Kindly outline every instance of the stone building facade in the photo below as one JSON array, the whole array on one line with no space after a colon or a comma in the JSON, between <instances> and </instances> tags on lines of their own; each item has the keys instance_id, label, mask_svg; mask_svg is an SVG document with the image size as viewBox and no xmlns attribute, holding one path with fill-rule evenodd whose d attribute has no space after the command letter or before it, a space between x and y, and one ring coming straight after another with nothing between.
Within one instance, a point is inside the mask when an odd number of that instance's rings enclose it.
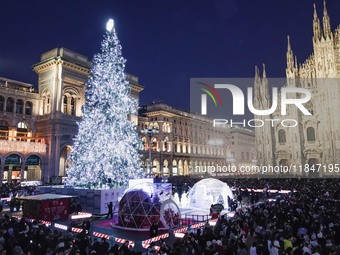
<instances>
[{"instance_id":1,"label":"stone building facade","mask_svg":"<svg viewBox=\"0 0 340 255\"><path fill-rule=\"evenodd\" d=\"M214 128L212 124L212 120L207 118L174 108L164 103L154 103L140 108L139 117L139 126L140 136L143 142L142 159L145 170L148 175L170 176L177 175L197 175L204 176L208 175L217 176L225 175L231 173L224 171L218 171L217 166L235 166L238 170L241 165L251 165L255 164L255 149L254 132L250 130L242 128L231 128L225 124L223 128ZM151 136L143 134L142 130L150 130L153 128L159 131ZM152 166L150 169L150 156L149 152L151 152L151 158Z\"/></svg>"},{"instance_id":2,"label":"stone building facade","mask_svg":"<svg viewBox=\"0 0 340 255\"><path fill-rule=\"evenodd\" d=\"M324 166L329 165L334 166L340 162L340 117L339 113L340 105L340 26L334 31L331 30L331 25L325 2L324 3L323 16L322 20L323 26L321 27L315 4L314 5L313 34L313 53L302 64L298 64L296 56L294 56L289 37L288 38L286 77L285 87L298 87L308 89L311 93L311 100L304 105L311 115L302 114L300 110L295 107L288 108L287 116L284 116L285 119L294 119L298 123L297 127L283 127L279 123L272 128L269 122L265 123L265 128L256 128L255 133L256 140L257 160L258 164L267 165L287 165L315 167L319 164ZM256 70L255 79L255 106L258 109L269 109L272 104L272 100L269 94L269 86L265 71L264 69L262 79L257 68ZM256 118L268 119L281 118L280 108L270 116L256 116ZM329 174L329 171L321 171L318 175Z\"/></svg>"},{"instance_id":3,"label":"stone building facade","mask_svg":"<svg viewBox=\"0 0 340 255\"><path fill-rule=\"evenodd\" d=\"M82 112L82 107L85 101L85 83L90 73L91 63L88 58L80 54L64 48L57 48L43 54L39 63L34 65L33 70L38 74L38 90L33 89L33 85L0 77L0 173L4 180L41 180L45 182L60 182L60 178L65 175L66 159L78 130L77 122L81 120ZM126 73L130 83L132 96L138 100L139 94L143 89L138 82L138 77ZM132 116L133 120L137 123L137 116Z\"/></svg>"}]
</instances>

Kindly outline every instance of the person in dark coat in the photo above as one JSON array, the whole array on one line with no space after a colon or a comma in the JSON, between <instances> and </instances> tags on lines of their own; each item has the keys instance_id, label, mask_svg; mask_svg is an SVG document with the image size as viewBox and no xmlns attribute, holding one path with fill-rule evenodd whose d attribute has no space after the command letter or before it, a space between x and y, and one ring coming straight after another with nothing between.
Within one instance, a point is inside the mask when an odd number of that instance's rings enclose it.
<instances>
[{"instance_id":1,"label":"person in dark coat","mask_svg":"<svg viewBox=\"0 0 340 255\"><path fill-rule=\"evenodd\" d=\"M158 226L154 221L150 227L150 238L155 237L158 235Z\"/></svg>"},{"instance_id":2,"label":"person in dark coat","mask_svg":"<svg viewBox=\"0 0 340 255\"><path fill-rule=\"evenodd\" d=\"M112 220L113 216L113 204L111 201L108 205L108 210L107 217L105 218L109 218L109 215Z\"/></svg>"}]
</instances>

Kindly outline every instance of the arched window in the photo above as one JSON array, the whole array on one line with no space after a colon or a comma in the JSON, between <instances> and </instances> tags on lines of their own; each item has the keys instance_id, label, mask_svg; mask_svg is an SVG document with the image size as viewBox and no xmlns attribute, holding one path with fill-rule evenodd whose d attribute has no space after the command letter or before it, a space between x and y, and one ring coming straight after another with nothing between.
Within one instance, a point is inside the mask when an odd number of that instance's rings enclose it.
<instances>
[{"instance_id":1,"label":"arched window","mask_svg":"<svg viewBox=\"0 0 340 255\"><path fill-rule=\"evenodd\" d=\"M157 138L153 137L155 138L152 138L152 150L155 151L156 151L158 146L156 145L158 145Z\"/></svg>"},{"instance_id":2,"label":"arched window","mask_svg":"<svg viewBox=\"0 0 340 255\"><path fill-rule=\"evenodd\" d=\"M27 136L28 128L28 126L23 122L19 122L17 125L17 137Z\"/></svg>"},{"instance_id":3,"label":"arched window","mask_svg":"<svg viewBox=\"0 0 340 255\"><path fill-rule=\"evenodd\" d=\"M178 173L179 175L183 175L183 164L182 160L179 160L178 163Z\"/></svg>"},{"instance_id":4,"label":"arched window","mask_svg":"<svg viewBox=\"0 0 340 255\"><path fill-rule=\"evenodd\" d=\"M27 101L25 105L25 115L32 115L32 112L33 106L32 102L28 101Z\"/></svg>"},{"instance_id":5,"label":"arched window","mask_svg":"<svg viewBox=\"0 0 340 255\"><path fill-rule=\"evenodd\" d=\"M8 130L8 126L9 126L7 121L4 120L0 120L0 129L4 129L4 127L7 131Z\"/></svg>"},{"instance_id":6,"label":"arched window","mask_svg":"<svg viewBox=\"0 0 340 255\"><path fill-rule=\"evenodd\" d=\"M16 114L23 114L23 108L24 104L23 100L19 99L16 101Z\"/></svg>"},{"instance_id":7,"label":"arched window","mask_svg":"<svg viewBox=\"0 0 340 255\"><path fill-rule=\"evenodd\" d=\"M71 115L75 116L75 99L73 96L71 99Z\"/></svg>"},{"instance_id":8,"label":"arched window","mask_svg":"<svg viewBox=\"0 0 340 255\"><path fill-rule=\"evenodd\" d=\"M154 128L159 130L159 126L157 122L154 122L153 125Z\"/></svg>"},{"instance_id":9,"label":"arched window","mask_svg":"<svg viewBox=\"0 0 340 255\"><path fill-rule=\"evenodd\" d=\"M17 129L19 130L20 129L24 131L27 131L28 127L24 122L19 122L17 125Z\"/></svg>"},{"instance_id":10,"label":"arched window","mask_svg":"<svg viewBox=\"0 0 340 255\"><path fill-rule=\"evenodd\" d=\"M165 159L163 162L163 174L164 176L168 176L169 174L169 170L168 166L169 164L167 160Z\"/></svg>"},{"instance_id":11,"label":"arched window","mask_svg":"<svg viewBox=\"0 0 340 255\"><path fill-rule=\"evenodd\" d=\"M172 175L177 176L178 172L177 164L176 160L173 160L172 165Z\"/></svg>"},{"instance_id":12,"label":"arched window","mask_svg":"<svg viewBox=\"0 0 340 255\"><path fill-rule=\"evenodd\" d=\"M49 114L51 110L51 97L50 92L48 92L44 94L43 97L43 114Z\"/></svg>"},{"instance_id":13,"label":"arched window","mask_svg":"<svg viewBox=\"0 0 340 255\"><path fill-rule=\"evenodd\" d=\"M169 140L167 136L163 141L163 151L169 151Z\"/></svg>"},{"instance_id":14,"label":"arched window","mask_svg":"<svg viewBox=\"0 0 340 255\"><path fill-rule=\"evenodd\" d=\"M286 143L286 134L285 130L282 130L282 129L278 131L278 135L279 143L282 144Z\"/></svg>"},{"instance_id":15,"label":"arched window","mask_svg":"<svg viewBox=\"0 0 340 255\"><path fill-rule=\"evenodd\" d=\"M307 130L307 141L310 142L315 142L315 129L312 127L308 127Z\"/></svg>"},{"instance_id":16,"label":"arched window","mask_svg":"<svg viewBox=\"0 0 340 255\"><path fill-rule=\"evenodd\" d=\"M143 150L147 150L146 144L147 146L147 139L148 138L144 137L142 139L142 144L143 148L142 146Z\"/></svg>"},{"instance_id":17,"label":"arched window","mask_svg":"<svg viewBox=\"0 0 340 255\"><path fill-rule=\"evenodd\" d=\"M68 104L68 97L65 95L64 94L63 101L63 112L64 114L68 114L67 108Z\"/></svg>"},{"instance_id":18,"label":"arched window","mask_svg":"<svg viewBox=\"0 0 340 255\"><path fill-rule=\"evenodd\" d=\"M162 126L162 132L166 133L167 131L167 126L168 124L167 123L163 123Z\"/></svg>"},{"instance_id":19,"label":"arched window","mask_svg":"<svg viewBox=\"0 0 340 255\"><path fill-rule=\"evenodd\" d=\"M2 96L0 96L0 111L4 111L5 98Z\"/></svg>"},{"instance_id":20,"label":"arched window","mask_svg":"<svg viewBox=\"0 0 340 255\"><path fill-rule=\"evenodd\" d=\"M6 108L6 112L13 112L14 110L14 99L12 98L8 98L7 101Z\"/></svg>"}]
</instances>

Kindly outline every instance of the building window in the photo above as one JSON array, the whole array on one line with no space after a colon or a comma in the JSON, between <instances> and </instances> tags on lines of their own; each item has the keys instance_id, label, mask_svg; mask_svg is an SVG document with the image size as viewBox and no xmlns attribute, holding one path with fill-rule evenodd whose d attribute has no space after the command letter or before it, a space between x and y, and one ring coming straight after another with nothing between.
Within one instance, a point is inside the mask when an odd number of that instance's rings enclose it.
<instances>
[{"instance_id":1,"label":"building window","mask_svg":"<svg viewBox=\"0 0 340 255\"><path fill-rule=\"evenodd\" d=\"M51 100L51 96L49 92L43 96L43 114L49 114L50 112Z\"/></svg>"},{"instance_id":2,"label":"building window","mask_svg":"<svg viewBox=\"0 0 340 255\"><path fill-rule=\"evenodd\" d=\"M152 145L152 149L153 151L157 151L157 149L158 145L157 138L153 138L152 140L152 144L151 147Z\"/></svg>"},{"instance_id":3,"label":"building window","mask_svg":"<svg viewBox=\"0 0 340 255\"><path fill-rule=\"evenodd\" d=\"M315 142L315 129L312 127L308 127L307 130L307 141L310 142Z\"/></svg>"},{"instance_id":4,"label":"building window","mask_svg":"<svg viewBox=\"0 0 340 255\"><path fill-rule=\"evenodd\" d=\"M17 125L17 137L20 137L27 136L28 128L28 126L23 122L19 122Z\"/></svg>"},{"instance_id":5,"label":"building window","mask_svg":"<svg viewBox=\"0 0 340 255\"><path fill-rule=\"evenodd\" d=\"M68 114L67 108L68 102L68 98L65 94L63 100L63 112L64 114Z\"/></svg>"},{"instance_id":6,"label":"building window","mask_svg":"<svg viewBox=\"0 0 340 255\"><path fill-rule=\"evenodd\" d=\"M278 131L278 135L279 143L282 144L286 143L286 133L285 131L281 129L281 130Z\"/></svg>"},{"instance_id":7,"label":"building window","mask_svg":"<svg viewBox=\"0 0 340 255\"><path fill-rule=\"evenodd\" d=\"M33 106L32 102L27 101L25 104L25 115L32 115L32 110Z\"/></svg>"},{"instance_id":8,"label":"building window","mask_svg":"<svg viewBox=\"0 0 340 255\"><path fill-rule=\"evenodd\" d=\"M17 126L18 129L25 129L27 132L27 125L23 122L19 122Z\"/></svg>"},{"instance_id":9,"label":"building window","mask_svg":"<svg viewBox=\"0 0 340 255\"><path fill-rule=\"evenodd\" d=\"M13 98L9 98L7 99L6 112L13 112L14 108L14 102Z\"/></svg>"},{"instance_id":10,"label":"building window","mask_svg":"<svg viewBox=\"0 0 340 255\"><path fill-rule=\"evenodd\" d=\"M23 106L24 104L23 100L19 99L16 101L16 114L23 114Z\"/></svg>"},{"instance_id":11,"label":"building window","mask_svg":"<svg viewBox=\"0 0 340 255\"><path fill-rule=\"evenodd\" d=\"M72 97L71 100L71 115L75 116L75 98Z\"/></svg>"},{"instance_id":12,"label":"building window","mask_svg":"<svg viewBox=\"0 0 340 255\"><path fill-rule=\"evenodd\" d=\"M4 120L0 120L0 139L8 139L8 135L9 127L8 123Z\"/></svg>"},{"instance_id":13,"label":"building window","mask_svg":"<svg viewBox=\"0 0 340 255\"><path fill-rule=\"evenodd\" d=\"M147 150L146 144L147 146L147 141L146 137L143 137L142 140L142 146L143 150Z\"/></svg>"},{"instance_id":14,"label":"building window","mask_svg":"<svg viewBox=\"0 0 340 255\"><path fill-rule=\"evenodd\" d=\"M5 98L2 96L0 96L0 111L3 111L4 109Z\"/></svg>"}]
</instances>

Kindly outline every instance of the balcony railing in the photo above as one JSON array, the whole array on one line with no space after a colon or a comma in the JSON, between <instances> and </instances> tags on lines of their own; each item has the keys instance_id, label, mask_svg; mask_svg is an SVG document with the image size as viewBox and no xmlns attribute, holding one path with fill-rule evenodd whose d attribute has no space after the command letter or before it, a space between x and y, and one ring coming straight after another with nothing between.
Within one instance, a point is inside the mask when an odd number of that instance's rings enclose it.
<instances>
[{"instance_id":1,"label":"balcony railing","mask_svg":"<svg viewBox=\"0 0 340 255\"><path fill-rule=\"evenodd\" d=\"M0 152L6 153L10 152L33 153L38 153L45 154L46 152L46 146L45 139L43 138L31 137L32 133L30 132L21 132L14 130L0 130Z\"/></svg>"}]
</instances>

